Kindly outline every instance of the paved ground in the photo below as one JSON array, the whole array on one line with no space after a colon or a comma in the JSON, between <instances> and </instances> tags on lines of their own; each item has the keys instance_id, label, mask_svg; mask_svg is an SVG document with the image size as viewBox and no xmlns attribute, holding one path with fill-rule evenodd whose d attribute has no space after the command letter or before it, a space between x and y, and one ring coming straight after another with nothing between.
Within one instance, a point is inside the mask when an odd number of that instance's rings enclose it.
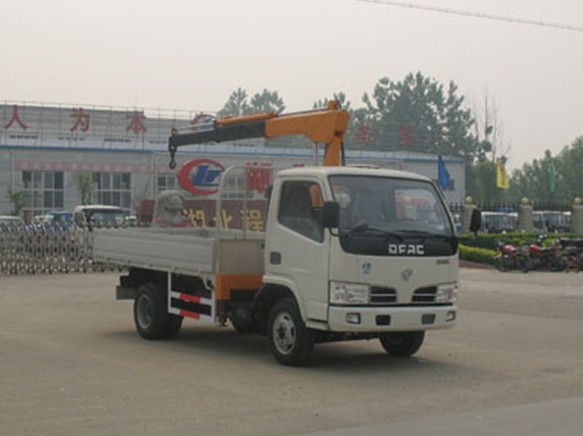
<instances>
[{"instance_id":1,"label":"paved ground","mask_svg":"<svg viewBox=\"0 0 583 436\"><path fill-rule=\"evenodd\" d=\"M463 269L460 322L454 330L430 333L418 357L404 361L386 357L377 341L321 345L317 347L312 366L299 369L275 365L264 339L254 336L239 336L229 328L215 328L187 321L178 339L170 342L142 341L134 331L130 303L114 301L115 274L0 277L0 435L206 434L281 435L316 433L322 435L377 434L430 435L581 435L583 417L583 274L515 273Z\"/></svg>"}]
</instances>

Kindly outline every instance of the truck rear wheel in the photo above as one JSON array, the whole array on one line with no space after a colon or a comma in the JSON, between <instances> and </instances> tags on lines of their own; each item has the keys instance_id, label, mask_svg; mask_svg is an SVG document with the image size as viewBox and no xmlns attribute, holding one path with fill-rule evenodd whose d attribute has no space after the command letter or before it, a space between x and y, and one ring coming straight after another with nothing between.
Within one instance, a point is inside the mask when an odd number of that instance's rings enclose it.
<instances>
[{"instance_id":1,"label":"truck rear wheel","mask_svg":"<svg viewBox=\"0 0 583 436\"><path fill-rule=\"evenodd\" d=\"M314 345L314 340L312 334L306 327L301 317L299 309L295 300L288 298L284 298L275 304L270 313L268 323L268 336L272 352L276 360L283 365L294 366L303 366L308 362L312 354Z\"/></svg>"},{"instance_id":2,"label":"truck rear wheel","mask_svg":"<svg viewBox=\"0 0 583 436\"><path fill-rule=\"evenodd\" d=\"M165 329L163 337L165 339L172 339L176 337L180 331L182 325L183 317L170 314L167 314L169 318L168 322Z\"/></svg>"},{"instance_id":3,"label":"truck rear wheel","mask_svg":"<svg viewBox=\"0 0 583 436\"><path fill-rule=\"evenodd\" d=\"M179 333L182 322L182 317L167 313L167 306L164 294L158 286L152 283L146 283L139 287L134 303L134 319L137 331L144 339L169 339L174 337Z\"/></svg>"},{"instance_id":4,"label":"truck rear wheel","mask_svg":"<svg viewBox=\"0 0 583 436\"><path fill-rule=\"evenodd\" d=\"M423 331L417 331L415 332L407 332L381 333L379 338L382 346L389 355L396 357L409 357L415 354L420 348L424 340L425 332Z\"/></svg>"}]
</instances>

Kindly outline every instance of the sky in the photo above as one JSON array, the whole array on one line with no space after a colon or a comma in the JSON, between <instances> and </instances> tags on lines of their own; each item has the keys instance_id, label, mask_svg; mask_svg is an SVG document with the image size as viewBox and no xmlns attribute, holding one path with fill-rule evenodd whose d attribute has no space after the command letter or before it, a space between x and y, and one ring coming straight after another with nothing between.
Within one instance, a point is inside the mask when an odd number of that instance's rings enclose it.
<instances>
[{"instance_id":1,"label":"sky","mask_svg":"<svg viewBox=\"0 0 583 436\"><path fill-rule=\"evenodd\" d=\"M372 94L375 84L384 76L400 82L408 73L417 71L441 83L456 82L469 107L479 112L486 99L494 110L500 150L507 151L510 170L542 156L548 148L554 156L583 133L583 32L476 18L356 0L50 0L3 0L0 33L0 102L32 102L209 111L219 111L233 91L240 87L252 95L265 89L279 92L289 112L310 109L314 102L344 91L353 108L361 107L364 93ZM413 4L583 27L583 2L576 0L408 0Z\"/></svg>"}]
</instances>

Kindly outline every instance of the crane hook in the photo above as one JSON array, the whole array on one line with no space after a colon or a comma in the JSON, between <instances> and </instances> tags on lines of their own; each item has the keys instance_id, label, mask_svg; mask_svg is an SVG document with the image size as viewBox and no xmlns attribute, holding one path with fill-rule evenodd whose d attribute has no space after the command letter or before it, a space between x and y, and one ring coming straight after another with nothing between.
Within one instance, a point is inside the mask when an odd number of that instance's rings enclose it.
<instances>
[{"instance_id":1,"label":"crane hook","mask_svg":"<svg viewBox=\"0 0 583 436\"><path fill-rule=\"evenodd\" d=\"M169 168L171 169L175 169L176 167L175 155L177 150L177 146L175 145L169 145L170 160L169 164Z\"/></svg>"}]
</instances>

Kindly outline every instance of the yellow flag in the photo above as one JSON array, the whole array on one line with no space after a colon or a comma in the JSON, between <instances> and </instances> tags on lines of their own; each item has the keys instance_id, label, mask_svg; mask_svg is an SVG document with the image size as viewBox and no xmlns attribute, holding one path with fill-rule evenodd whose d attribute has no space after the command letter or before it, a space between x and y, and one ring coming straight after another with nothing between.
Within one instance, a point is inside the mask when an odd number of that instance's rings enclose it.
<instances>
[{"instance_id":1,"label":"yellow flag","mask_svg":"<svg viewBox=\"0 0 583 436\"><path fill-rule=\"evenodd\" d=\"M497 170L496 184L498 188L505 189L509 189L510 185L509 180L509 178L504 168L504 163L503 165L502 159L498 158L496 162Z\"/></svg>"}]
</instances>

